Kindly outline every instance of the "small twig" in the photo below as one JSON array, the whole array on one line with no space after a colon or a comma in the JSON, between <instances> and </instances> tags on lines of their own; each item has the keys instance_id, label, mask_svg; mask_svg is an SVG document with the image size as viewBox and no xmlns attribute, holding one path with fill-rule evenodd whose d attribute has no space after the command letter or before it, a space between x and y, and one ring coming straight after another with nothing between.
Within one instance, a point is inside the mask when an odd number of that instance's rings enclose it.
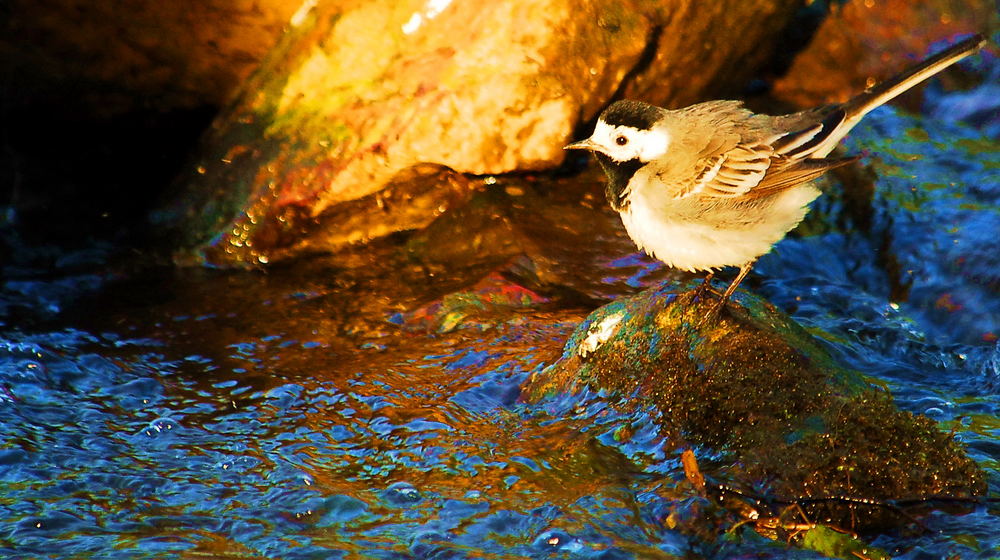
<instances>
[{"instance_id":1,"label":"small twig","mask_svg":"<svg viewBox=\"0 0 1000 560\"><path fill-rule=\"evenodd\" d=\"M913 523L926 532L934 532L922 522L907 512L902 508L915 505L939 503L954 503L973 504L1000 503L1000 498L993 498L985 497L979 498L971 497L931 496L916 498L881 500L882 499L842 496L784 498L755 494L736 489L727 485L717 484L711 488L720 495L727 493L734 494L747 500L751 500L756 504L769 504L801 507L803 505L835 502L856 505L862 505L886 509ZM808 520L803 511L802 516Z\"/></svg>"},{"instance_id":2,"label":"small twig","mask_svg":"<svg viewBox=\"0 0 1000 560\"><path fill-rule=\"evenodd\" d=\"M705 495L706 486L705 479L698 466L695 455L691 449L685 449L681 455L681 460L684 472L687 479L701 495Z\"/></svg>"}]
</instances>

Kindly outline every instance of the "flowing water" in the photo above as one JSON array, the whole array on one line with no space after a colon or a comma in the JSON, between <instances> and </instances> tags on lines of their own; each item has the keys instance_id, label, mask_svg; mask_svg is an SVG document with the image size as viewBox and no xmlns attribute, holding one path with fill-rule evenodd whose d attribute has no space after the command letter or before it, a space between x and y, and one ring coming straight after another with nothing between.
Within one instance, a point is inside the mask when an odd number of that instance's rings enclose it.
<instances>
[{"instance_id":1,"label":"flowing water","mask_svg":"<svg viewBox=\"0 0 1000 560\"><path fill-rule=\"evenodd\" d=\"M432 262L398 238L336 255L243 272L147 268L134 271L101 254L35 253L7 269L0 301L0 555L6 558L438 558L823 558L820 554L761 538L747 528L714 540L669 528L668 516L696 516L700 503L676 490L684 474L649 412L619 409L614 395L560 396L532 407L518 402L520 382L557 358L567 337L590 310L616 296L669 280L672 274L634 252L612 215L600 207L600 186L574 203L588 214L536 211L570 204L544 192L501 191L496 198L524 243L492 260ZM904 409L928 415L959 438L989 475L991 497L1000 496L1000 300L997 267L1000 197L996 145L961 125L925 123L883 109L848 142L880 176L868 214L850 213L847 199L832 193L817 204L816 219L762 260L746 286L779 305L826 342L839 361L882 380ZM867 538L898 558L996 558L1000 553L1000 512L985 503L960 513L932 511L922 518L928 532L914 526Z\"/></svg>"}]
</instances>

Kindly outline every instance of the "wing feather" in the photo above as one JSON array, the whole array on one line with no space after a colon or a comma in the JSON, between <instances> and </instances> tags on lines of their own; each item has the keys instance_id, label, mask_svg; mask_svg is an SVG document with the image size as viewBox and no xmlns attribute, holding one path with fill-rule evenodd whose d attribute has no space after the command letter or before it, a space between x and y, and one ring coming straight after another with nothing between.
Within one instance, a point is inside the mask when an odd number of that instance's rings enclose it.
<instances>
[{"instance_id":1,"label":"wing feather","mask_svg":"<svg viewBox=\"0 0 1000 560\"><path fill-rule=\"evenodd\" d=\"M699 193L704 196L720 198L734 198L744 196L762 182L766 176L771 164L773 152L771 148L763 143L752 145L740 145L723 154L719 165L715 166L715 172L702 180L704 184Z\"/></svg>"},{"instance_id":2,"label":"wing feather","mask_svg":"<svg viewBox=\"0 0 1000 560\"><path fill-rule=\"evenodd\" d=\"M796 159L773 153L769 146L759 145L750 150L735 149L725 154L703 160L701 168L687 187L677 192L676 197L699 196L710 198L720 198L753 200L769 196L817 178L828 171L856 161L858 157L840 158L816 158ZM767 152L767 157L760 157Z\"/></svg>"},{"instance_id":3,"label":"wing feather","mask_svg":"<svg viewBox=\"0 0 1000 560\"><path fill-rule=\"evenodd\" d=\"M737 136L718 134L698 149L700 155L691 174L691 168L681 174L691 177L682 184L664 181L677 187L673 196L679 199L693 196L711 199L732 199L753 200L771 196L785 190L815 179L830 170L853 162L858 158L837 158L809 157L843 125L845 115L841 109L822 114L811 123L803 123L788 132L765 136L755 141L744 142Z\"/></svg>"},{"instance_id":4,"label":"wing feather","mask_svg":"<svg viewBox=\"0 0 1000 560\"><path fill-rule=\"evenodd\" d=\"M743 198L749 200L766 197L815 179L831 170L857 161L859 156L841 158L823 158L796 160L789 165L779 167L770 173L754 188L746 193Z\"/></svg>"}]
</instances>

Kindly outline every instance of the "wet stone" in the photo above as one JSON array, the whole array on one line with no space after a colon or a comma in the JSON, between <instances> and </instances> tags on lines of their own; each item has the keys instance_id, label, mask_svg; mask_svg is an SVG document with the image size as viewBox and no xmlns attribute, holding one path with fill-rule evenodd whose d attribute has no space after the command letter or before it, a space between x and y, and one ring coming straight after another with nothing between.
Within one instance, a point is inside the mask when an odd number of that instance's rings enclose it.
<instances>
[{"instance_id":1,"label":"wet stone","mask_svg":"<svg viewBox=\"0 0 1000 560\"><path fill-rule=\"evenodd\" d=\"M892 499L932 496L970 497L984 494L985 476L951 436L939 430L933 421L896 409L889 394L870 384L861 374L838 366L814 339L773 306L746 294L714 321L702 321L714 301L694 300L691 292L676 293L672 288L660 288L616 301L593 312L574 332L558 362L532 375L523 388L526 400L535 401L566 391L603 390L621 406L654 406L661 412L660 422L678 449L688 445L712 454L720 453L723 466L710 475L741 488L762 488L772 497L824 498L841 496ZM819 500L802 505L810 518L820 518L855 531L908 522L888 509L845 502Z\"/></svg>"}]
</instances>

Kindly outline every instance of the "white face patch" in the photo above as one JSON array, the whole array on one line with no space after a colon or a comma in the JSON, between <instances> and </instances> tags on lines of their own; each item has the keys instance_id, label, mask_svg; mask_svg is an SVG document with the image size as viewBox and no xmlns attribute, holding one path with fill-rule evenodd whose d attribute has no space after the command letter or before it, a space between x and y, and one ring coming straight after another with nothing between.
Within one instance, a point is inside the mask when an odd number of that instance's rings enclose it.
<instances>
[{"instance_id":1,"label":"white face patch","mask_svg":"<svg viewBox=\"0 0 1000 560\"><path fill-rule=\"evenodd\" d=\"M598 120L591 140L600 147L602 152L615 161L622 162L637 159L643 162L649 162L665 154L670 142L669 135L663 129L641 130L624 125L612 126L602 120Z\"/></svg>"}]
</instances>

